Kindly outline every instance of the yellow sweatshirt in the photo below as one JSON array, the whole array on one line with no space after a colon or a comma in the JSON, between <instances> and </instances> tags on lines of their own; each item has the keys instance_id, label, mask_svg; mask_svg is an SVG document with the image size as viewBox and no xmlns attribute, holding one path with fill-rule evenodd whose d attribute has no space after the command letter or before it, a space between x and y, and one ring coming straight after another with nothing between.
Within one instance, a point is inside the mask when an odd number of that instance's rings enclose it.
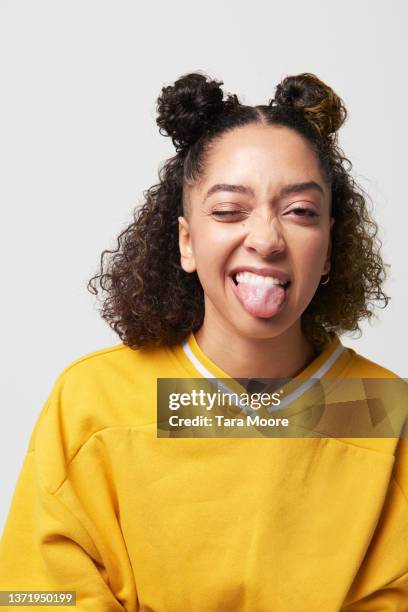
<instances>
[{"instance_id":1,"label":"yellow sweatshirt","mask_svg":"<svg viewBox=\"0 0 408 612\"><path fill-rule=\"evenodd\" d=\"M27 450L0 543L0 591L75 591L77 611L210 612L398 612L408 611L408 438L173 438L157 437L156 378L229 377L201 351L192 332L185 342L175 346L134 350L120 343L84 356L67 366L58 377L38 417ZM391 377L397 376L345 346L335 336L300 377L328 378Z\"/></svg>"}]
</instances>

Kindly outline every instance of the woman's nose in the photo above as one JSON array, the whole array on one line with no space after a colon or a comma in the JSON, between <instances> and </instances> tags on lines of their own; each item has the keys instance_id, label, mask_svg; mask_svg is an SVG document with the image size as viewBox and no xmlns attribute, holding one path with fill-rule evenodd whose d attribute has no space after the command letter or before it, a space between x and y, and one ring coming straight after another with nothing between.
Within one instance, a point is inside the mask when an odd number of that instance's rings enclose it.
<instances>
[{"instance_id":1,"label":"woman's nose","mask_svg":"<svg viewBox=\"0 0 408 612\"><path fill-rule=\"evenodd\" d=\"M263 257L273 254L282 253L285 249L285 244L279 224L276 219L270 220L263 218L252 223L245 240L244 245L249 249L255 250Z\"/></svg>"}]
</instances>

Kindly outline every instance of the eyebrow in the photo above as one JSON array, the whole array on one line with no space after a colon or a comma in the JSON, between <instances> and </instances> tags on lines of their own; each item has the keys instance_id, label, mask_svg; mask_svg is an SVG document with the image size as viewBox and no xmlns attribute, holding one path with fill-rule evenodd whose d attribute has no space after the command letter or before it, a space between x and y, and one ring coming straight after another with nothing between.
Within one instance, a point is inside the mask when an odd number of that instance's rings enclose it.
<instances>
[{"instance_id":1,"label":"eyebrow","mask_svg":"<svg viewBox=\"0 0 408 612\"><path fill-rule=\"evenodd\" d=\"M307 181L305 182L293 183L285 185L282 187L279 193L279 197L280 197L294 193L298 193L310 190L315 190L324 195L324 191L321 185L315 181ZM212 186L207 192L205 196L204 201L213 194L220 191L225 191L245 194L255 196L253 189L244 185L237 185L231 184L219 183Z\"/></svg>"}]
</instances>

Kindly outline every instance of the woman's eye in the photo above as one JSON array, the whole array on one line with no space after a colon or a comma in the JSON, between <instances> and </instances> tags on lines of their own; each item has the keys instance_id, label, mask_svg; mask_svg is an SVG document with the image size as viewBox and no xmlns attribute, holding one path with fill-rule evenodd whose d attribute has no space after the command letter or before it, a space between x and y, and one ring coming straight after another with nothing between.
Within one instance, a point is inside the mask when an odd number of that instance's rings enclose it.
<instances>
[{"instance_id":1,"label":"woman's eye","mask_svg":"<svg viewBox=\"0 0 408 612\"><path fill-rule=\"evenodd\" d=\"M297 208L292 209L288 212L295 212L297 217L298 216L302 216L317 217L318 215L314 210L306 208L301 207L297 207Z\"/></svg>"},{"instance_id":2,"label":"woman's eye","mask_svg":"<svg viewBox=\"0 0 408 612\"><path fill-rule=\"evenodd\" d=\"M239 210L233 211L229 211L224 210L220 211L212 211L212 215L213 215L221 217L230 216L234 216L238 215L243 214L242 211L237 211Z\"/></svg>"}]
</instances>

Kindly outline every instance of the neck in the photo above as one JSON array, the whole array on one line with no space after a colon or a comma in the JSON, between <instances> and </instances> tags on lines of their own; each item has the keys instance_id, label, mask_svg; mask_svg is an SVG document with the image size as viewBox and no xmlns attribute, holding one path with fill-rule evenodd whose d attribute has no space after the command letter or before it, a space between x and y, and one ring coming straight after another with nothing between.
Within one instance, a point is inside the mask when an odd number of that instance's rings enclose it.
<instances>
[{"instance_id":1,"label":"neck","mask_svg":"<svg viewBox=\"0 0 408 612\"><path fill-rule=\"evenodd\" d=\"M204 317L204 322L194 335L202 352L220 368L230 376L234 378L291 378L300 373L317 355L316 350L303 334L299 322L278 336L264 339L247 337L241 335L228 328L212 323L210 329Z\"/></svg>"}]
</instances>

